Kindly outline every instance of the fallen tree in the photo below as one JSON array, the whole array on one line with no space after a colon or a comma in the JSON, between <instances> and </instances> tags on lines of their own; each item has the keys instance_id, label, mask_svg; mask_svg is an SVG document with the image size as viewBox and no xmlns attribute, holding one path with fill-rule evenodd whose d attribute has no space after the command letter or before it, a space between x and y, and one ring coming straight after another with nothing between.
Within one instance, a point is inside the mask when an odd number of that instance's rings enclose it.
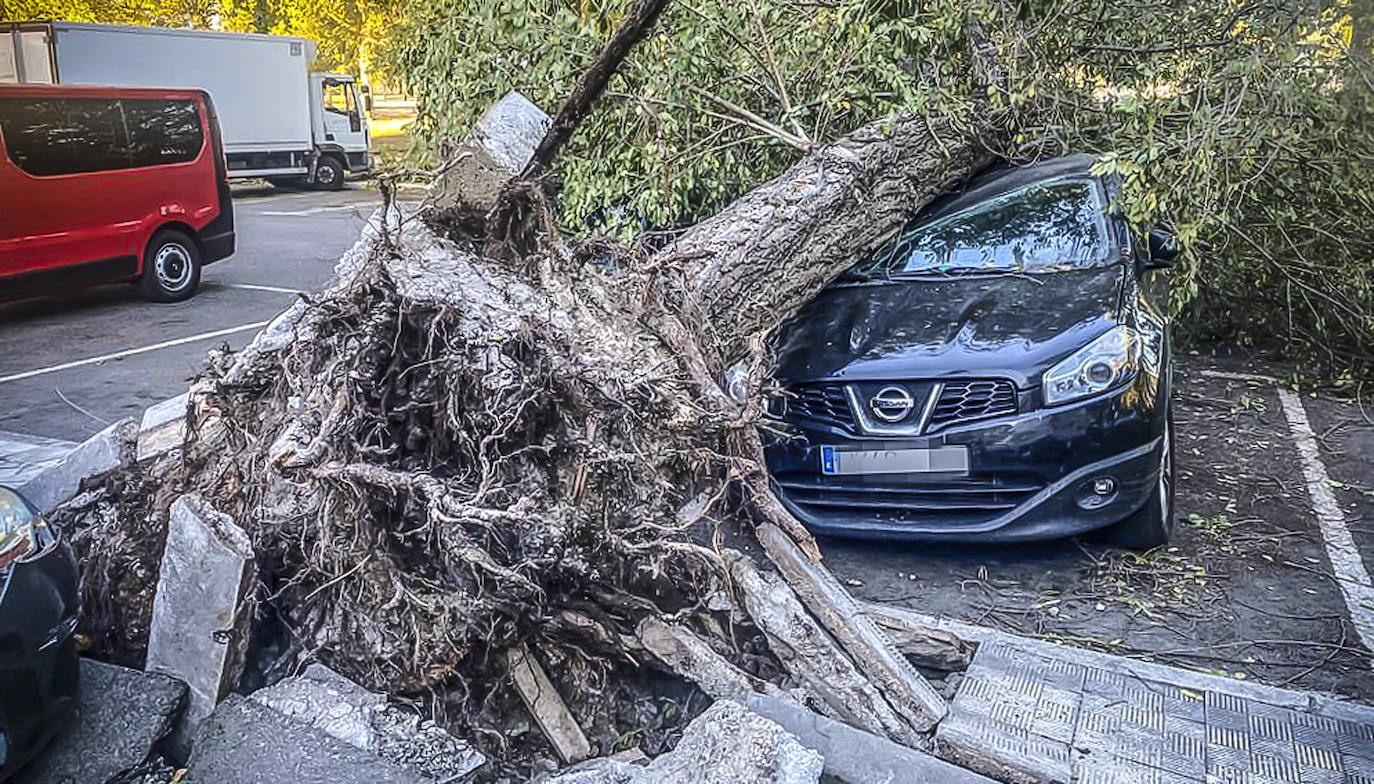
<instances>
[{"instance_id":1,"label":"fallen tree","mask_svg":"<svg viewBox=\"0 0 1374 784\"><path fill-rule=\"evenodd\" d=\"M325 290L303 297L241 352L218 351L193 388L190 433L178 470L161 478L161 491L197 492L251 533L265 583L259 599L285 624L292 647L379 691L459 693L446 704L459 721L480 728L484 703L504 684L509 661L520 660L532 684L549 677L570 701L593 700L609 671L653 662L719 698L752 689L797 700L900 743L922 747L944 704L860 612L833 611L837 586L808 572L820 549L767 487L758 428L760 390L769 378L768 333L857 257L894 231L911 212L988 162L1001 137L994 112L978 127L962 128L938 117L897 116L810 151L790 169L648 257L605 245L567 247L552 224L541 173L593 100L632 42L646 33L665 0L644 0L626 21L549 131L524 176L506 185L489 214L435 209L408 217L390 204L373 218ZM718 385L722 372L741 360L749 368L752 403L737 406ZM753 525L761 525L763 551L786 567L778 577L740 550ZM615 255L614 265L589 263L593 252ZM527 650L550 666L546 676L528 660Z\"/></svg>"}]
</instances>

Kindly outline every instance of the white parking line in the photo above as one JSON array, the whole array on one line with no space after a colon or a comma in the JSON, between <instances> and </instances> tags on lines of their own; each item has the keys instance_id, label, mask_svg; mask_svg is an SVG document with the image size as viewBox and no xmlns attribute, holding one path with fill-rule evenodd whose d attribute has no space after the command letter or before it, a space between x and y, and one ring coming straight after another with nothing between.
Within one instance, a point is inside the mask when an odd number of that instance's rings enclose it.
<instances>
[{"instance_id":1,"label":"white parking line","mask_svg":"<svg viewBox=\"0 0 1374 784\"><path fill-rule=\"evenodd\" d=\"M1374 651L1374 585L1354 541L1331 487L1329 476L1321 459L1319 447L1300 397L1290 390L1280 387L1276 389L1296 444L1314 513L1318 522L1337 583L1340 588L1353 625L1365 648Z\"/></svg>"},{"instance_id":2,"label":"white parking line","mask_svg":"<svg viewBox=\"0 0 1374 784\"><path fill-rule=\"evenodd\" d=\"M278 217L283 216L310 216L325 213L352 211L362 212L375 210L380 204L375 205L361 203L353 204L319 207L314 207L298 210L261 210L258 215Z\"/></svg>"},{"instance_id":3,"label":"white parking line","mask_svg":"<svg viewBox=\"0 0 1374 784\"><path fill-rule=\"evenodd\" d=\"M229 328L199 334L95 357L74 361L0 377L0 383L12 382L83 366L100 363L180 345L217 338L244 331L263 328L269 321L261 321Z\"/></svg>"},{"instance_id":4,"label":"white parking line","mask_svg":"<svg viewBox=\"0 0 1374 784\"><path fill-rule=\"evenodd\" d=\"M302 290L288 288L254 284L222 284L224 288L251 290L294 295L304 293Z\"/></svg>"}]
</instances>

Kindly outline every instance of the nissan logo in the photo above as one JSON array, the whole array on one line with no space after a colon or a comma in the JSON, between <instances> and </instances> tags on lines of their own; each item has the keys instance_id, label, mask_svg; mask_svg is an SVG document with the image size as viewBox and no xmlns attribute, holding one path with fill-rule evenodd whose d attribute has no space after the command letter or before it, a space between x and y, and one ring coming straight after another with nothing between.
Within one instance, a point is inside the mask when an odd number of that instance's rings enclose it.
<instances>
[{"instance_id":1,"label":"nissan logo","mask_svg":"<svg viewBox=\"0 0 1374 784\"><path fill-rule=\"evenodd\" d=\"M869 406L875 417L884 422L891 423L899 422L908 417L915 407L915 402L913 396L904 388L896 385L886 387L876 393L869 401Z\"/></svg>"}]
</instances>

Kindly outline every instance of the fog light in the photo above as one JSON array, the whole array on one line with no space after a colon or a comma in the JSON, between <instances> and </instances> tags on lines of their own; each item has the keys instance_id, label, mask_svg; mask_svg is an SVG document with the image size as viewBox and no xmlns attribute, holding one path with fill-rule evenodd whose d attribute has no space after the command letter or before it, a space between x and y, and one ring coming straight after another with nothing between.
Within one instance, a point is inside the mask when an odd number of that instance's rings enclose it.
<instances>
[{"instance_id":1,"label":"fog light","mask_svg":"<svg viewBox=\"0 0 1374 784\"><path fill-rule=\"evenodd\" d=\"M1110 477L1099 477L1082 484L1078 490L1076 500L1081 509L1092 510L1104 507L1116 499L1118 488L1116 480Z\"/></svg>"}]
</instances>

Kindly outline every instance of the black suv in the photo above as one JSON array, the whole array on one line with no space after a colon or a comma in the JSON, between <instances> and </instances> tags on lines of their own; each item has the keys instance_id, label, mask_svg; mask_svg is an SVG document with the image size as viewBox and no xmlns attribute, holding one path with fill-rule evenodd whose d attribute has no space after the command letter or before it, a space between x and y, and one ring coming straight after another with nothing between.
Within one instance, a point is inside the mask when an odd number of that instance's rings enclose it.
<instances>
[{"instance_id":1,"label":"black suv","mask_svg":"<svg viewBox=\"0 0 1374 784\"><path fill-rule=\"evenodd\" d=\"M79 673L75 633L79 608L77 563L68 544L57 535L16 491L0 486L0 781L8 778L45 746L70 717L76 704Z\"/></svg>"},{"instance_id":2,"label":"black suv","mask_svg":"<svg viewBox=\"0 0 1374 784\"><path fill-rule=\"evenodd\" d=\"M1161 232L1139 232L1114 210L1115 178L1093 176L1093 158L1075 155L1029 166L988 171L924 209L884 246L854 266L778 330L776 376L787 391L770 399L767 457L776 490L787 507L817 533L899 539L1011 541L1057 538L1111 526L1116 543L1145 549L1166 542L1173 528L1169 340L1166 277L1160 273L1178 254L1173 240Z\"/></svg>"}]
</instances>

